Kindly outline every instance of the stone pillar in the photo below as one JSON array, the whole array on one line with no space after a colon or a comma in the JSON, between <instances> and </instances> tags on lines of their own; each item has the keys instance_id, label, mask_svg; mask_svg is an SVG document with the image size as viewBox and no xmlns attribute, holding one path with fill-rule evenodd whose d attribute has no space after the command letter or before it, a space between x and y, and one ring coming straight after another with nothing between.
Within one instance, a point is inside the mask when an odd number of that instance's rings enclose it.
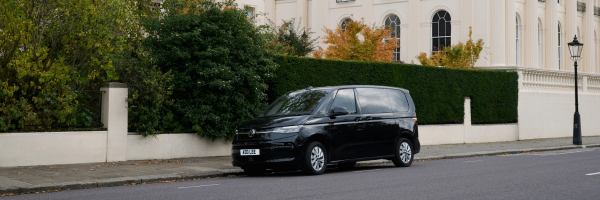
<instances>
[{"instance_id":1,"label":"stone pillar","mask_svg":"<svg viewBox=\"0 0 600 200\"><path fill-rule=\"evenodd\" d=\"M537 14L538 2L537 0L526 0L525 5L524 21L523 36L524 36L522 41L523 45L523 62L520 62L526 67L534 68L538 68L542 65L539 62L539 58L538 35L538 29L539 23Z\"/></svg>"},{"instance_id":2,"label":"stone pillar","mask_svg":"<svg viewBox=\"0 0 600 200\"><path fill-rule=\"evenodd\" d=\"M562 69L570 71L574 71L574 62L570 59L570 55L567 44L572 41L574 37L577 33L577 20L578 16L577 5L577 0L573 0L569 1L564 1L565 10L566 14L565 13L566 18L563 26L565 29L563 36L563 40L561 44L563 48L562 55L564 67ZM577 35L578 38L586 37L583 35ZM582 67L578 67L579 69L583 69ZM580 61L579 66L582 66ZM583 30L578 30L581 31Z\"/></svg>"},{"instance_id":3,"label":"stone pillar","mask_svg":"<svg viewBox=\"0 0 600 200\"><path fill-rule=\"evenodd\" d=\"M406 51L408 56L407 60L403 60L407 63L412 63L419 64L419 60L415 58L422 52L424 52L431 56L431 17L433 16L428 16L429 18L421 19L421 0L409 0L408 4L410 9L409 10L409 14L405 15L408 21L400 23L408 23L408 31L401 33L407 33L402 35L401 34L401 38L411 38L406 40L406 45L400 50ZM429 26L425 25L429 23Z\"/></svg>"},{"instance_id":4,"label":"stone pillar","mask_svg":"<svg viewBox=\"0 0 600 200\"><path fill-rule=\"evenodd\" d=\"M586 10L583 14L582 32L582 36L584 36L580 41L584 44L584 48L582 54L582 62L581 72L594 72L594 66L596 66L595 59L595 46L594 29L593 29L595 21L594 16L594 0L585 0L586 6Z\"/></svg>"},{"instance_id":5,"label":"stone pillar","mask_svg":"<svg viewBox=\"0 0 600 200\"><path fill-rule=\"evenodd\" d=\"M361 0L362 3L361 8L362 15L364 19L365 24L371 24L375 23L376 26L382 25L384 23L382 22L376 21L374 20L379 20L374 17L375 14L373 8L373 4L372 0ZM379 16L378 14L382 14L377 12L377 16Z\"/></svg>"},{"instance_id":6,"label":"stone pillar","mask_svg":"<svg viewBox=\"0 0 600 200\"><path fill-rule=\"evenodd\" d=\"M113 83L105 83L103 87L99 89L103 92L102 97L102 111L101 118L105 128L107 128L107 141L106 162L126 161L127 157L127 144L128 122L128 105L127 101L128 95L128 89L126 84L122 83Z\"/></svg>"},{"instance_id":7,"label":"stone pillar","mask_svg":"<svg viewBox=\"0 0 600 200\"><path fill-rule=\"evenodd\" d=\"M460 2L461 8L461 12L459 13L460 17L461 24L460 28L460 32L458 36L459 41L463 42L463 43L467 41L469 39L468 37L469 31L469 27L471 27L475 30L475 27L473 27L475 18L474 13L475 8L474 7L473 0L461 0ZM473 33L473 41L477 41L478 38Z\"/></svg>"},{"instance_id":8,"label":"stone pillar","mask_svg":"<svg viewBox=\"0 0 600 200\"><path fill-rule=\"evenodd\" d=\"M504 1L494 0L489 0L490 22L490 42L491 66L506 66L506 47L505 49L506 41L506 29L505 25L506 17L506 4Z\"/></svg>"},{"instance_id":9,"label":"stone pillar","mask_svg":"<svg viewBox=\"0 0 600 200\"><path fill-rule=\"evenodd\" d=\"M466 136L471 135L470 133L472 125L471 108L471 101L470 97L465 97L464 104L464 128L463 141L465 141L466 143L467 139Z\"/></svg>"},{"instance_id":10,"label":"stone pillar","mask_svg":"<svg viewBox=\"0 0 600 200\"><path fill-rule=\"evenodd\" d=\"M276 14L276 9L275 0L265 0L265 14L266 21L265 19L265 24L269 24L269 20L270 20L275 23L277 23Z\"/></svg>"},{"instance_id":11,"label":"stone pillar","mask_svg":"<svg viewBox=\"0 0 600 200\"><path fill-rule=\"evenodd\" d=\"M297 16L298 16L295 20L298 22L301 18L301 22L300 27L305 27L303 28L308 29L308 0L298 0L296 1L297 5Z\"/></svg>"},{"instance_id":12,"label":"stone pillar","mask_svg":"<svg viewBox=\"0 0 600 200\"><path fill-rule=\"evenodd\" d=\"M541 58L545 60L545 68L558 70L559 68L558 61L559 63L558 54L558 5L556 1L552 0L545 2L546 6L545 15L545 24L543 25L544 33L544 40L545 40L544 44L545 54L543 58ZM564 31L564 27L562 27L562 31Z\"/></svg>"},{"instance_id":13,"label":"stone pillar","mask_svg":"<svg viewBox=\"0 0 600 200\"><path fill-rule=\"evenodd\" d=\"M506 66L517 66L517 57L516 52L517 54L516 37L516 15L517 17L516 10L516 4L515 0L505 0L506 8L505 22L506 30L505 28L506 34ZM521 47L522 45L522 38L521 40Z\"/></svg>"}]
</instances>

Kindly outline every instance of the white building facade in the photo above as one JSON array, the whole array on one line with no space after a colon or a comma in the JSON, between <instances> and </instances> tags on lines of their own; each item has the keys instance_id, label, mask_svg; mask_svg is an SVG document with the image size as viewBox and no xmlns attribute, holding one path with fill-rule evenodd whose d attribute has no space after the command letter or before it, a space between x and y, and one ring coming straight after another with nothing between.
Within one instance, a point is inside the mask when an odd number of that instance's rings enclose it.
<instances>
[{"instance_id":1,"label":"white building facade","mask_svg":"<svg viewBox=\"0 0 600 200\"><path fill-rule=\"evenodd\" d=\"M433 0L265 0L265 11L268 18L279 24L283 20L302 18L303 26L315 32L317 36L324 36L323 28L334 28L347 19L364 20L366 24L374 24L378 26L389 25L390 18L397 19L400 39L400 59L408 63L418 63L416 56L421 52L432 53L436 46L454 44L468 40L469 27L473 27L473 39L484 39L485 47L477 66L481 67L492 66L515 66L572 71L573 67L567 47L567 43L573 40L575 33L585 45L581 72L600 73L600 62L596 58L600 52L598 48L598 35L600 24L600 17L594 14L598 5L598 0ZM445 15L438 18L439 13ZM441 32L443 28L447 32Z\"/></svg>"},{"instance_id":2,"label":"white building facade","mask_svg":"<svg viewBox=\"0 0 600 200\"><path fill-rule=\"evenodd\" d=\"M302 19L302 27L308 28L321 38L325 35L324 28L333 29L348 20L363 20L367 24L391 27L394 35L400 38L400 46L392 56L407 63L419 63L415 57L422 52L430 54L441 47L468 41L469 27L472 27L474 40L483 39L485 46L476 65L479 69L514 71L519 72L519 120L517 134L519 139L551 138L572 136L574 105L574 70L567 44L572 41L575 34L584 47L582 58L578 63L579 100L582 123L582 132L583 136L600 135L600 53L599 44L600 12L598 0L264 0L266 17L279 25L283 20Z\"/></svg>"}]
</instances>

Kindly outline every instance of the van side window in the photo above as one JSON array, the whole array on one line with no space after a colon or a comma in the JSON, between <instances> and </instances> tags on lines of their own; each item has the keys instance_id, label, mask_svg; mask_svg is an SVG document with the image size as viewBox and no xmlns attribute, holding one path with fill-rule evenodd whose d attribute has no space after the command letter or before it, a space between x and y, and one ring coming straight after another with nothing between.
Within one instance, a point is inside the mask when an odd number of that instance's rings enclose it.
<instances>
[{"instance_id":1,"label":"van side window","mask_svg":"<svg viewBox=\"0 0 600 200\"><path fill-rule=\"evenodd\" d=\"M408 102L406 96L403 91L398 90L388 89L388 95L389 95L392 107L392 110L395 112L406 112L410 109L409 108Z\"/></svg>"},{"instance_id":2,"label":"van side window","mask_svg":"<svg viewBox=\"0 0 600 200\"><path fill-rule=\"evenodd\" d=\"M353 89L343 89L339 90L331 107L331 109L332 109L338 106L346 108L348 110L349 114L353 114L357 113L355 96L354 91Z\"/></svg>"},{"instance_id":3,"label":"van side window","mask_svg":"<svg viewBox=\"0 0 600 200\"><path fill-rule=\"evenodd\" d=\"M386 89L368 88L357 88L358 95L361 108L361 113L366 114L389 113L391 113L390 103Z\"/></svg>"}]
</instances>

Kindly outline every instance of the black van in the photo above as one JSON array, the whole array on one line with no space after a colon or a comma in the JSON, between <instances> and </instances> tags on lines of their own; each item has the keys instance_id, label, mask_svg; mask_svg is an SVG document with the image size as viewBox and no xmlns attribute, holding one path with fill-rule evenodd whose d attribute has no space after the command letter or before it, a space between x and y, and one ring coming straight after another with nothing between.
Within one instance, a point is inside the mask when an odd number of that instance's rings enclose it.
<instances>
[{"instance_id":1,"label":"black van","mask_svg":"<svg viewBox=\"0 0 600 200\"><path fill-rule=\"evenodd\" d=\"M415 154L420 151L416 113L414 104L408 90L399 88L379 86L350 85L344 86L309 88L284 94L271 104L256 118L238 129L232 147L233 165L241 167L248 174L261 174L267 169L302 169L309 174L323 174L328 164L336 164L340 167L353 167L357 161L380 159L391 159L396 166L407 167L411 165Z\"/></svg>"}]
</instances>

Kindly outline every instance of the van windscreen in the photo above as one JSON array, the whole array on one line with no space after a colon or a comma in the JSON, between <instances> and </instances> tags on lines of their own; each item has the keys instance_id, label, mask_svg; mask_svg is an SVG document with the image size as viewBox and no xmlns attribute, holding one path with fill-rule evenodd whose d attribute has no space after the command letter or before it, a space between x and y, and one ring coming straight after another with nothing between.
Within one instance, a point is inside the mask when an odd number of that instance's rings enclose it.
<instances>
[{"instance_id":1,"label":"van windscreen","mask_svg":"<svg viewBox=\"0 0 600 200\"><path fill-rule=\"evenodd\" d=\"M292 92L285 94L280 97L274 102L267 107L259 116L260 117L287 116L302 115L310 115L317 106L323 101L324 97L332 91L329 90L302 90L300 91Z\"/></svg>"}]
</instances>

